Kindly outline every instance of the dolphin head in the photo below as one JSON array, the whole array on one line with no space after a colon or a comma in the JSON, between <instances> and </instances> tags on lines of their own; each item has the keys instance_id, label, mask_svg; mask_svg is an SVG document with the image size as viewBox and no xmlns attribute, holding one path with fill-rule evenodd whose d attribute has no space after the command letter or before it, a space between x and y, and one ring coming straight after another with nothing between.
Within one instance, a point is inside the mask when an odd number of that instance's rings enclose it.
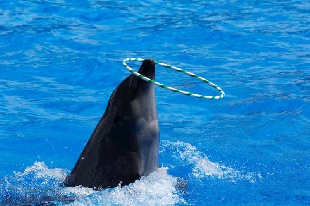
<instances>
[{"instance_id":1,"label":"dolphin head","mask_svg":"<svg viewBox=\"0 0 310 206\"><path fill-rule=\"evenodd\" d=\"M133 106L133 101L141 106L140 111L145 110L144 116L148 115L150 108L144 108L148 106L152 106L155 102L155 110L156 108L155 93L155 89L153 84L146 81L138 77L132 74L122 81L114 91L110 98L109 103L107 109L114 107L118 110L116 111L117 115L123 115L128 106ZM143 60L141 67L137 72L153 80L155 79L155 64L154 60L150 59ZM157 111L153 111L156 113L156 119L157 117ZM148 102L150 104L144 104Z\"/></svg>"}]
</instances>

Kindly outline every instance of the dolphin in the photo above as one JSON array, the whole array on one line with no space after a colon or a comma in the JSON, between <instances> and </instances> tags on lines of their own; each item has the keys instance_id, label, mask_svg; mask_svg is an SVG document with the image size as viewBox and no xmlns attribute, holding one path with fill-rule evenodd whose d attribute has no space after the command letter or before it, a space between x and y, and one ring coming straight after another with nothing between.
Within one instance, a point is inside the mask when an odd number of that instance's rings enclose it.
<instances>
[{"instance_id":1,"label":"dolphin","mask_svg":"<svg viewBox=\"0 0 310 206\"><path fill-rule=\"evenodd\" d=\"M156 104L154 84L145 81L131 74L118 85L110 97L106 110L93 132L75 165L71 173L65 178L64 185L70 187L82 185L82 186L97 189L102 189L115 187L119 185L123 186L134 182L142 176L146 176L155 171L158 167L158 156L160 135L159 128ZM151 59L147 59L143 61L138 72L143 75L151 79L155 80L155 62Z\"/></svg>"}]
</instances>

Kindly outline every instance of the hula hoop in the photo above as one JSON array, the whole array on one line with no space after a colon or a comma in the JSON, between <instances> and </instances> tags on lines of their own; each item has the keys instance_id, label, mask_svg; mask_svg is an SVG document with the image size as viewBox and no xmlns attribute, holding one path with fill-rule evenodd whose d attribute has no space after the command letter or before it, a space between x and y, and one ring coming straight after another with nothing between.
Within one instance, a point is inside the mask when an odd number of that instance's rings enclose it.
<instances>
[{"instance_id":1,"label":"hula hoop","mask_svg":"<svg viewBox=\"0 0 310 206\"><path fill-rule=\"evenodd\" d=\"M184 73L194 78L201 80L201 81L210 85L219 91L222 94L219 96L207 96L199 94L192 93L182 90L176 89L176 88L165 85L151 79L135 71L126 64L127 61L139 61L141 62L145 60L141 58L125 58L122 63L123 63L124 67L128 69L131 73L140 78L146 81L154 84L162 88L164 88L172 91L175 92L181 93L185 95L190 96L207 99L219 99L223 98L225 94L223 90L220 87L204 78L199 76L195 74L181 69L177 67L173 66L164 63L156 62L154 63L167 68L173 69L178 72Z\"/></svg>"}]
</instances>

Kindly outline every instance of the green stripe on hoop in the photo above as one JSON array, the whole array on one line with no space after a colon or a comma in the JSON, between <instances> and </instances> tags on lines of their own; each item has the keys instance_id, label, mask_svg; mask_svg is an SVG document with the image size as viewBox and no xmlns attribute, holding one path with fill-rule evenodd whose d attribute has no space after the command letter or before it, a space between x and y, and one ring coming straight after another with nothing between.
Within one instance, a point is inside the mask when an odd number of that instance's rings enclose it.
<instances>
[{"instance_id":1,"label":"green stripe on hoop","mask_svg":"<svg viewBox=\"0 0 310 206\"><path fill-rule=\"evenodd\" d=\"M196 74L190 74L191 77L199 78L198 77Z\"/></svg>"},{"instance_id":2,"label":"green stripe on hoop","mask_svg":"<svg viewBox=\"0 0 310 206\"><path fill-rule=\"evenodd\" d=\"M167 68L173 69L178 72L184 73L194 78L197 78L203 82L208 84L219 91L222 94L219 96L206 96L199 94L193 94L193 93L177 89L173 87L167 86L149 78L137 72L136 72L125 63L128 61L139 61L141 62L145 60L141 58L125 58L122 63L123 63L124 67L130 71L131 73L144 80L148 82L153 83L162 88L164 88L174 92L176 92L184 94L188 96L192 96L200 98L209 99L213 100L214 99L220 99L224 97L225 95L224 91L219 87L213 83L206 79L195 74L191 72L188 72L184 70L177 67L162 63L155 61L156 62L154 63Z\"/></svg>"}]
</instances>

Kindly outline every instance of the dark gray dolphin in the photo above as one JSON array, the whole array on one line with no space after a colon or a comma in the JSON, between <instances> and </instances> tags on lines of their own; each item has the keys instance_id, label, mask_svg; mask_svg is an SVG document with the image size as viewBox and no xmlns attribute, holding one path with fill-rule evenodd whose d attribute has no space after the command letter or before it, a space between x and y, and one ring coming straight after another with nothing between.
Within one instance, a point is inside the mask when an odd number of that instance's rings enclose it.
<instances>
[{"instance_id":1,"label":"dark gray dolphin","mask_svg":"<svg viewBox=\"0 0 310 206\"><path fill-rule=\"evenodd\" d=\"M156 104L154 84L145 81L131 74L119 84L112 94L108 103L106 110L87 143L83 151L75 165L70 175L67 176L64 182L64 186L76 186L81 185L87 187L98 188L96 189L115 187L119 185L127 185L137 180L142 176L146 176L155 171L158 166L158 159L159 141L160 137ZM151 79L155 79L155 63L151 58L143 61L139 73Z\"/></svg>"}]
</instances>

